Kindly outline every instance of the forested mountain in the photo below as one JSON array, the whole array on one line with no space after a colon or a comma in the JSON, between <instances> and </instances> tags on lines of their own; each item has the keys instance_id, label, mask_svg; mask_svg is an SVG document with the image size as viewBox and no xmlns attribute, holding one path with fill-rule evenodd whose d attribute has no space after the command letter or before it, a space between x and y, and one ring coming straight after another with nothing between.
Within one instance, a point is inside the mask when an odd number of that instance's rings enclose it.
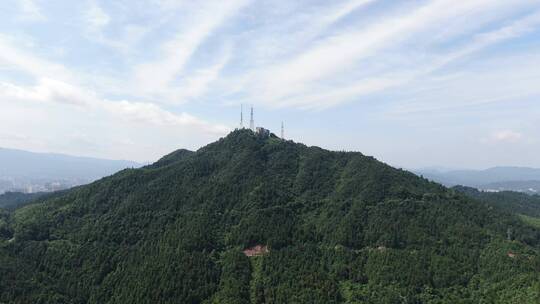
<instances>
[{"instance_id":1,"label":"forested mountain","mask_svg":"<svg viewBox=\"0 0 540 304\"><path fill-rule=\"evenodd\" d=\"M397 170L361 153L334 152L278 139L274 136L262 137L248 130L239 130L195 152L180 150L147 167L126 170L36 204L0 214L0 303L372 303L537 303L540 296L540 230L497 208L402 170ZM258 246L265 249L249 258L242 250Z\"/></svg>"}]
</instances>

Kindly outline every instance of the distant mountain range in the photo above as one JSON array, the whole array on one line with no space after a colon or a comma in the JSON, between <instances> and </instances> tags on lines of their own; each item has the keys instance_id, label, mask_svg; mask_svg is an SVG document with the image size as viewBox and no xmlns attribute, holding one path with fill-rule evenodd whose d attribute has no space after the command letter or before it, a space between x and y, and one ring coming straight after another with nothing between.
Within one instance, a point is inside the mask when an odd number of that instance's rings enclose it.
<instances>
[{"instance_id":1,"label":"distant mountain range","mask_svg":"<svg viewBox=\"0 0 540 304\"><path fill-rule=\"evenodd\" d=\"M529 193L533 194L540 193L540 169L524 167L496 167L483 170L452 170L424 169L414 170L415 173L429 179L443 184L447 186L463 185L489 191L516 191Z\"/></svg>"},{"instance_id":2,"label":"distant mountain range","mask_svg":"<svg viewBox=\"0 0 540 304\"><path fill-rule=\"evenodd\" d=\"M12 149L0 148L0 193L7 191L36 192L47 191L53 191L68 188L77 185L84 184L114 173L125 168L139 167L142 165L136 162L120 160L110 160L94 158L73 156L49 153L38 153Z\"/></svg>"}]
</instances>

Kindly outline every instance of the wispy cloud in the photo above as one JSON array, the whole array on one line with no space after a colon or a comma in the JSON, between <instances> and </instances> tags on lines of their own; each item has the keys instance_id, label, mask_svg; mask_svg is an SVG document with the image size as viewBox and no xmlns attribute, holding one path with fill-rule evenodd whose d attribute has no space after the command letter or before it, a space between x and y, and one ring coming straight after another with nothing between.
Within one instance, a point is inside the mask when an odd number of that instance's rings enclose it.
<instances>
[{"instance_id":1,"label":"wispy cloud","mask_svg":"<svg viewBox=\"0 0 540 304\"><path fill-rule=\"evenodd\" d=\"M243 86L253 89L248 98L255 96L263 96L262 101L269 105L280 106L292 106L308 108L316 108L332 106L369 93L408 82L408 78L431 71L447 63L502 40L518 36L536 28L539 17L535 14L499 30L475 37L471 43L454 52L433 57L429 65L424 64L412 72L399 71L395 69L411 69L407 62L396 63L391 57L385 56L383 50L390 49L392 55L402 50L398 47L404 44L409 46L411 42L428 39L430 34L443 27L454 18L470 11L480 11L484 9L503 9L508 6L496 1L473 0L464 2L446 1L433 1L410 12L405 12L400 15L389 15L374 24L358 30L349 30L320 41L300 54L277 64L265 67L260 67L246 78ZM364 68L371 69L368 60L380 60L395 64L390 70L372 73L358 80L349 81ZM392 75L397 73L405 75L405 79L397 79ZM417 56L424 56L420 52Z\"/></svg>"},{"instance_id":2,"label":"wispy cloud","mask_svg":"<svg viewBox=\"0 0 540 304\"><path fill-rule=\"evenodd\" d=\"M167 111L152 103L136 102L125 100L114 101L100 98L94 93L72 85L59 81L51 79L40 79L38 84L34 86L20 86L8 83L0 83L0 96L6 100L27 102L56 103L80 107L91 111L104 110L122 119L126 120L163 126L188 126L201 128L202 130L216 134L223 134L229 130L227 126L212 124L204 121L186 113L177 114Z\"/></svg>"},{"instance_id":3,"label":"wispy cloud","mask_svg":"<svg viewBox=\"0 0 540 304\"><path fill-rule=\"evenodd\" d=\"M221 25L229 18L235 15L242 8L250 2L246 0L235 0L231 1L221 1L204 4L199 7L191 8L192 16L185 16L191 21L184 24L174 36L159 46L159 59L149 62L141 64L135 67L135 76L136 86L144 93L161 97L172 97L167 95L163 96L163 92L168 92L171 86L175 85L174 80L180 76L186 64L194 53L199 47L212 33L217 27Z\"/></svg>"},{"instance_id":4,"label":"wispy cloud","mask_svg":"<svg viewBox=\"0 0 540 304\"><path fill-rule=\"evenodd\" d=\"M72 78L73 74L61 64L48 61L36 56L30 51L13 43L13 40L8 37L0 34L0 62L4 64L6 68L23 71L33 76L40 77L54 76L62 78Z\"/></svg>"},{"instance_id":5,"label":"wispy cloud","mask_svg":"<svg viewBox=\"0 0 540 304\"><path fill-rule=\"evenodd\" d=\"M75 73L63 65L36 56L15 45L9 39L0 36L0 62L4 62L9 68L26 73L35 79L36 85L22 85L10 82L0 82L0 92L3 102L27 102L50 103L79 107L92 111L105 111L120 118L125 120L161 126L181 126L204 132L208 132L212 134L224 134L230 129L226 126L210 123L186 113L172 113L155 104L146 102L122 100L113 100L101 97L95 92L81 85L85 79L78 79ZM214 75L206 75L205 79L198 81L203 82L209 82ZM198 90L204 90L204 84L200 83ZM212 73L212 71L202 71L202 75ZM191 95L195 96L197 92L193 91ZM224 65L222 61L217 65Z\"/></svg>"},{"instance_id":6,"label":"wispy cloud","mask_svg":"<svg viewBox=\"0 0 540 304\"><path fill-rule=\"evenodd\" d=\"M514 122L507 111L515 104L535 107L534 100L539 97L540 65L540 5L537 0L506 1L502 0L431 0L409 1L357 0L320 1L218 0L184 1L164 0L72 1L60 0L53 4L37 0L0 2L0 94L4 112L21 113L23 106L75 117L85 123L85 115L110 128L122 129L123 135L112 134L109 142L136 141L131 133L157 132L165 137L177 139L193 132L192 143L207 134L223 134L228 129L220 122L235 121L238 103L247 103L266 107L267 120L281 120L288 111L310 115L317 123L306 123L305 128L320 128L318 120L327 113L341 113L346 108L350 120L328 116L351 128L364 123L352 115L369 117L369 121L379 123L374 129L385 131L389 123L434 125L440 118L460 120L448 125L473 128L473 121L463 122L469 116L484 122L482 130L475 128L471 140L478 144L478 138L509 145L517 137L511 133L492 135L494 125L523 134L532 134L535 128ZM530 119L539 111L515 109ZM13 119L11 128L26 128ZM29 138L40 138L37 127ZM332 139L314 140L313 144L323 144ZM35 111L35 120L42 119L41 112ZM455 129L446 129L447 136L455 133ZM0 113L3 120L10 119L10 115ZM145 140L155 140L154 136L148 135ZM497 117L497 122L486 122Z\"/></svg>"},{"instance_id":7,"label":"wispy cloud","mask_svg":"<svg viewBox=\"0 0 540 304\"><path fill-rule=\"evenodd\" d=\"M101 31L102 28L108 25L110 21L110 17L95 1L91 1L88 10L85 15L86 21L90 27L92 31Z\"/></svg>"},{"instance_id":8,"label":"wispy cloud","mask_svg":"<svg viewBox=\"0 0 540 304\"><path fill-rule=\"evenodd\" d=\"M47 19L44 14L43 14L41 9L36 3L34 0L21 0L17 2L19 2L21 13L20 18L25 21L30 21L35 22L40 21L44 21Z\"/></svg>"},{"instance_id":9,"label":"wispy cloud","mask_svg":"<svg viewBox=\"0 0 540 304\"><path fill-rule=\"evenodd\" d=\"M519 132L517 132L510 130L502 130L494 133L490 136L490 140L494 142L507 142L514 143L519 141L523 139L523 134Z\"/></svg>"},{"instance_id":10,"label":"wispy cloud","mask_svg":"<svg viewBox=\"0 0 540 304\"><path fill-rule=\"evenodd\" d=\"M419 64L412 68L407 65L399 69L395 69L380 75L372 75L346 86L338 86L331 89L326 89L326 93L312 90L312 94L307 94L301 98L296 98L293 100L283 100L285 105L295 105L294 100L300 100L302 102L297 105L312 108L329 107L341 103L346 102L352 99L389 89L389 88L402 86L415 80L425 77L455 61L465 58L474 53L494 45L510 39L516 38L535 30L540 24L540 13L534 13L507 25L495 30L473 36L470 42L464 46L446 53L442 53L432 59ZM483 99L477 99L471 102L479 102ZM502 73L507 73L509 70L503 70ZM456 106L447 104L444 106ZM520 90L519 93L525 93Z\"/></svg>"},{"instance_id":11,"label":"wispy cloud","mask_svg":"<svg viewBox=\"0 0 540 304\"><path fill-rule=\"evenodd\" d=\"M388 114L393 117L416 119L420 116L431 115L458 115L479 107L488 107L494 104L507 103L511 104L523 100L540 96L540 87L535 85L540 79L540 70L530 68L540 64L540 56L536 54L517 54L501 57L487 58L483 61L471 64L467 71L460 70L440 75L431 75L427 74L416 79L407 88L403 88L403 94L400 100L388 106Z\"/></svg>"},{"instance_id":12,"label":"wispy cloud","mask_svg":"<svg viewBox=\"0 0 540 304\"><path fill-rule=\"evenodd\" d=\"M219 56L216 62L210 65L194 70L188 75L179 79L179 86L171 89L168 96L173 96L173 100L187 101L191 101L202 95L207 91L214 81L218 79L222 70L229 61L231 54L231 50L230 46L226 46Z\"/></svg>"}]
</instances>

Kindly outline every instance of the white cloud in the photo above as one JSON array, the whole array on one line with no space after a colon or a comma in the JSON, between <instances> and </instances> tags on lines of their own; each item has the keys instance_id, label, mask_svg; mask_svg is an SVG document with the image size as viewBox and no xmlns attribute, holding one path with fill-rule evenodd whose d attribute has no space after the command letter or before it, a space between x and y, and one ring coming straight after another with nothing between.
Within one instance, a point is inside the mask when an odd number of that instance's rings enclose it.
<instances>
[{"instance_id":1,"label":"white cloud","mask_svg":"<svg viewBox=\"0 0 540 304\"><path fill-rule=\"evenodd\" d=\"M154 104L146 102L137 102L124 100L116 101L103 98L91 90L82 86L74 73L64 66L41 58L13 44L8 37L0 36L0 63L5 63L8 67L27 73L35 78L36 85L20 85L9 82L0 82L0 95L6 101L51 103L81 107L90 111L104 111L128 121L161 126L181 126L200 132L206 132L212 134L225 134L229 128L223 125L213 124L185 113L173 113L165 110ZM192 97L203 92L207 84L215 78L227 60L228 52L210 69L201 71L199 75L191 80L191 84L195 85L188 94Z\"/></svg>"},{"instance_id":2,"label":"white cloud","mask_svg":"<svg viewBox=\"0 0 540 304\"><path fill-rule=\"evenodd\" d=\"M304 89L312 82L335 74L350 67L359 60L373 54L388 44L396 44L407 37L412 35L415 31L422 30L431 23L440 22L458 14L462 11L486 1L474 1L460 2L456 6L455 1L436 1L417 10L411 14L393 18L388 18L382 22L365 29L351 31L339 34L322 41L318 45L289 61L267 70L261 82L265 84L262 92L274 95L277 99L284 97L292 92Z\"/></svg>"},{"instance_id":3,"label":"white cloud","mask_svg":"<svg viewBox=\"0 0 540 304\"><path fill-rule=\"evenodd\" d=\"M72 85L59 81L51 79L40 79L36 86L20 86L8 83L0 83L0 96L7 100L27 102L53 103L66 104L84 108L90 111L97 111L104 110L109 113L123 119L130 121L161 126L181 126L194 127L213 134L224 134L230 129L225 126L212 124L185 113L176 114L165 110L156 105L151 103L127 101L128 100L115 101L98 98L94 93Z\"/></svg>"},{"instance_id":4,"label":"white cloud","mask_svg":"<svg viewBox=\"0 0 540 304\"><path fill-rule=\"evenodd\" d=\"M85 15L86 21L90 27L91 31L99 31L103 28L108 25L111 20L110 16L94 1L91 1L88 10Z\"/></svg>"},{"instance_id":5,"label":"white cloud","mask_svg":"<svg viewBox=\"0 0 540 304\"><path fill-rule=\"evenodd\" d=\"M217 135L224 135L232 129L224 125L212 124L200 119L186 113L175 114L165 110L151 103L123 101L105 101L100 103L102 107L111 113L119 116L130 121L149 123L160 126L177 126L194 127L205 132Z\"/></svg>"},{"instance_id":6,"label":"white cloud","mask_svg":"<svg viewBox=\"0 0 540 304\"><path fill-rule=\"evenodd\" d=\"M184 112L174 113L151 103L125 100L110 100L101 98L89 91L58 81L44 79L34 86L23 86L7 83L0 83L0 117L4 130L10 130L9 134L20 134L17 138L0 135L0 145L40 151L50 151L99 157L130 159L141 161L155 160L165 154L180 147L187 148L195 148L226 134L231 129L227 126L209 122ZM132 143L129 149L124 148L127 142ZM83 135L83 141L79 136L75 138L73 134Z\"/></svg>"},{"instance_id":7,"label":"white cloud","mask_svg":"<svg viewBox=\"0 0 540 304\"><path fill-rule=\"evenodd\" d=\"M231 50L229 46L224 49L216 62L208 66L193 70L185 77L178 80L180 84L176 87L170 89L166 96L170 96L175 100L179 100L183 101L194 100L202 95L207 91L214 81L218 79L222 70L228 62L231 56Z\"/></svg>"},{"instance_id":8,"label":"white cloud","mask_svg":"<svg viewBox=\"0 0 540 304\"><path fill-rule=\"evenodd\" d=\"M105 110L109 113L127 120L152 124L156 125L183 126L196 128L204 132L209 132L213 134L224 134L229 128L225 126L212 124L185 113L176 114L162 109L151 103L126 101L128 100L114 101L101 98L91 90L85 89L78 83L74 74L63 65L44 60L15 46L5 37L0 36L0 63L2 61L10 67L26 72L36 78L36 84L23 86L8 82L0 82L0 95L7 100L15 101L65 104L74 106L83 107L89 110ZM199 78L191 81L199 86L189 94L193 96L200 93L204 90L205 84L214 78L226 61L226 56L211 70L201 71Z\"/></svg>"},{"instance_id":9,"label":"white cloud","mask_svg":"<svg viewBox=\"0 0 540 304\"><path fill-rule=\"evenodd\" d=\"M9 83L0 83L0 93L4 98L22 101L47 102L53 102L69 104L81 106L86 106L91 105L93 99L90 94L84 93L78 88L64 82L48 78L43 78L39 80L37 85L25 87Z\"/></svg>"},{"instance_id":10,"label":"white cloud","mask_svg":"<svg viewBox=\"0 0 540 304\"><path fill-rule=\"evenodd\" d=\"M500 41L524 34L536 27L538 19L535 14L502 29L479 37L457 51L438 55L436 51L429 57L427 63L422 53L412 53L416 58L404 57L402 62L392 61L404 54L402 46L414 51L415 47L410 44L418 40L417 45L426 46L432 34L443 28L455 18L473 11L479 13L488 9L502 11L511 5L505 2L480 0L458 2L447 0L437 0L429 3L412 11L396 15L390 14L362 28L344 31L317 42L314 46L291 58L263 66L259 66L238 79L239 84L235 86L242 92L247 91L246 99L255 99L272 106L290 106L304 108L323 108L345 102L356 96L375 91L406 83L410 80L435 70L452 61ZM370 70L370 66L375 59L379 64L379 69L387 63L386 71ZM412 61L418 61L421 65L410 70ZM398 79L395 74L403 75L405 79ZM359 73L366 76L357 78Z\"/></svg>"},{"instance_id":11,"label":"white cloud","mask_svg":"<svg viewBox=\"0 0 540 304\"><path fill-rule=\"evenodd\" d=\"M44 21L47 19L43 14L40 8L35 2L34 0L19 0L20 10L21 8L21 14L20 18L25 21L31 21L35 22L40 21Z\"/></svg>"},{"instance_id":12,"label":"white cloud","mask_svg":"<svg viewBox=\"0 0 540 304\"><path fill-rule=\"evenodd\" d=\"M256 1L244 0L222 1L212 0L190 1L179 0L117 1L86 0L78 3L67 1L45 6L46 1L14 1L14 9L0 3L0 11L13 12L13 18L5 18L5 27L0 35L0 102L4 107L0 118L9 130L32 130L21 134L48 144L49 138L40 135L38 122L47 121L48 134L65 134L61 120L66 117L89 141L113 143L130 142L139 155L156 153L153 149L159 139L185 146L187 136L192 147L227 131L228 127L191 115L216 108L219 114L206 114L218 120L234 114L227 106L248 102L272 108L262 120L275 120L275 109L310 110L306 115L320 118L318 111L349 103L348 108L371 114L368 120L386 119L381 129L390 128L388 121L430 125L439 117L458 120L463 129L472 124L470 117L486 122L469 139L478 145L478 137L489 143L525 141L523 134L535 133L511 119L522 116L496 112L506 108L530 105L539 95L538 44L534 37L540 30L540 6L537 0L506 1L502 0L478 0L462 1L446 0L396 1L356 0L320 1ZM499 136L488 132L494 126L519 126L523 133L520 140L510 133ZM47 12L47 23L21 24L21 15L35 16L27 20L44 20ZM33 110L33 117L23 125L9 116L29 117ZM532 111L519 110L530 118ZM139 139L148 145L143 150ZM53 31L59 37L50 38Z\"/></svg>"},{"instance_id":13,"label":"white cloud","mask_svg":"<svg viewBox=\"0 0 540 304\"><path fill-rule=\"evenodd\" d=\"M153 2L158 6L160 10L164 11L168 11L175 10L180 8L185 7L188 5L188 1L180 0L154 0Z\"/></svg>"},{"instance_id":14,"label":"white cloud","mask_svg":"<svg viewBox=\"0 0 540 304\"><path fill-rule=\"evenodd\" d=\"M411 68L405 67L403 71L397 69L393 70L387 75L371 76L346 86L338 86L324 92L317 92L305 95L296 99L301 101L300 106L311 108L329 107L341 103L348 101L354 98L385 90L394 87L403 85L427 75L439 69L452 62L463 58L490 46L506 40L521 36L534 30L540 23L540 13L533 13L508 25L492 31L475 35L470 43L459 49L450 52L446 54L441 54L431 61L427 61L415 68ZM513 84L512 87L521 96L528 91L522 89L517 85ZM481 97L476 97L473 101L469 100L468 103L474 102L475 103L483 102ZM284 104L295 106L294 102L288 100L284 100ZM484 80L494 77L493 75L482 76ZM495 100L499 100L504 97L499 95ZM466 101L466 98L459 98L461 102ZM507 69L500 72L507 74ZM468 81L475 77L469 76ZM521 76L526 72L523 70Z\"/></svg>"},{"instance_id":15,"label":"white cloud","mask_svg":"<svg viewBox=\"0 0 540 304\"><path fill-rule=\"evenodd\" d=\"M332 11L324 16L323 16L321 24L326 26L335 22L346 16L356 10L362 7L372 3L377 0L352 0L344 3L336 8L336 10Z\"/></svg>"},{"instance_id":16,"label":"white cloud","mask_svg":"<svg viewBox=\"0 0 540 304\"><path fill-rule=\"evenodd\" d=\"M403 88L402 96L393 104L388 106L387 114L396 117L414 119L427 115L451 115L464 114L474 109L482 106L487 110L491 105L495 106L502 103L513 103L533 97L539 98L540 94L540 86L536 85L540 79L540 70L530 68L540 65L540 56L537 51L535 55L523 54L510 54L488 58L469 64L468 69L441 75L425 75L411 81L407 88Z\"/></svg>"},{"instance_id":17,"label":"white cloud","mask_svg":"<svg viewBox=\"0 0 540 304\"><path fill-rule=\"evenodd\" d=\"M33 76L40 77L53 77L65 79L73 79L73 74L66 68L63 65L55 63L40 58L27 50L15 45L10 38L0 34L0 63L4 64L7 68L23 71Z\"/></svg>"},{"instance_id":18,"label":"white cloud","mask_svg":"<svg viewBox=\"0 0 540 304\"><path fill-rule=\"evenodd\" d=\"M161 96L164 92L168 92L170 87L174 85L175 78L179 76L184 69L186 64L197 49L214 30L250 2L246 0L232 0L230 1L220 1L207 3L191 10L192 16L186 16L190 21L183 24L178 33L171 39L167 41L160 46L160 59L154 61L141 64L135 67L135 88L139 88L143 93Z\"/></svg>"},{"instance_id":19,"label":"white cloud","mask_svg":"<svg viewBox=\"0 0 540 304\"><path fill-rule=\"evenodd\" d=\"M515 131L509 130L502 130L496 132L491 135L490 140L493 142L502 142L513 143L521 141L524 137L523 134Z\"/></svg>"}]
</instances>

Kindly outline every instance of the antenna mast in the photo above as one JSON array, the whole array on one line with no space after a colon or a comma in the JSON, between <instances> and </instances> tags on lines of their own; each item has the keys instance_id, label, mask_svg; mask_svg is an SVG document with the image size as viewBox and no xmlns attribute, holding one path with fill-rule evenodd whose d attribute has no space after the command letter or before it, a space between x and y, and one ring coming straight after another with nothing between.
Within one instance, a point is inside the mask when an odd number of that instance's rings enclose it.
<instances>
[{"instance_id":1,"label":"antenna mast","mask_svg":"<svg viewBox=\"0 0 540 304\"><path fill-rule=\"evenodd\" d=\"M251 106L251 114L250 125L250 129L253 131L255 131L254 121L253 114L253 106Z\"/></svg>"},{"instance_id":2,"label":"antenna mast","mask_svg":"<svg viewBox=\"0 0 540 304\"><path fill-rule=\"evenodd\" d=\"M241 108L240 123L240 129L241 129L245 128L243 126L243 104L241 104Z\"/></svg>"},{"instance_id":3,"label":"antenna mast","mask_svg":"<svg viewBox=\"0 0 540 304\"><path fill-rule=\"evenodd\" d=\"M284 124L282 120L281 125L281 139L283 140L285 139L284 134Z\"/></svg>"}]
</instances>

